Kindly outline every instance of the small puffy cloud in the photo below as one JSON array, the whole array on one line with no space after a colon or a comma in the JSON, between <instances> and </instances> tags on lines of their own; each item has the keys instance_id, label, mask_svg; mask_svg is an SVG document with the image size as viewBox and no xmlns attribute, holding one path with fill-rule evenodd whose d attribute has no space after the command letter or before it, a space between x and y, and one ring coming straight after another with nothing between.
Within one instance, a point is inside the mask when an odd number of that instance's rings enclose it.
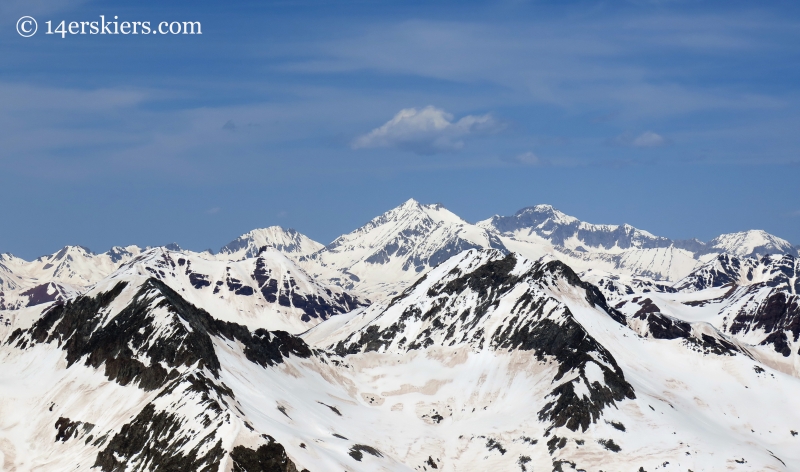
<instances>
[{"instance_id":1,"label":"small puffy cloud","mask_svg":"<svg viewBox=\"0 0 800 472\"><path fill-rule=\"evenodd\" d=\"M666 141L664 137L656 133L650 131L646 131L638 136L632 141L631 145L635 147L660 147L665 145Z\"/></svg>"},{"instance_id":2,"label":"small puffy cloud","mask_svg":"<svg viewBox=\"0 0 800 472\"><path fill-rule=\"evenodd\" d=\"M470 115L465 116L455 122L453 115L433 106L428 106L422 109L410 108L401 110L390 121L366 134L355 139L352 144L353 149L372 148L395 148L422 154L432 154L461 149L464 145L463 139L470 135L474 135L495 130L499 128L497 121L489 114L480 116Z\"/></svg>"},{"instance_id":3,"label":"small puffy cloud","mask_svg":"<svg viewBox=\"0 0 800 472\"><path fill-rule=\"evenodd\" d=\"M628 132L622 134L610 140L608 144L615 146L619 146L643 148L648 148L661 147L669 144L669 141L661 135L651 131L646 131L636 136Z\"/></svg>"}]
</instances>

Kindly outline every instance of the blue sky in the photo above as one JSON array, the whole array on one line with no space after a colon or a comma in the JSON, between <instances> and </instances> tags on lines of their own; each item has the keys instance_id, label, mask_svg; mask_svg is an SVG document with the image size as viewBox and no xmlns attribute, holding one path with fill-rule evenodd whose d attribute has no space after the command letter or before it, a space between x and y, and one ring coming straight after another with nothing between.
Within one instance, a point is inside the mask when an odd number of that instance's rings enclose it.
<instances>
[{"instance_id":1,"label":"blue sky","mask_svg":"<svg viewBox=\"0 0 800 472\"><path fill-rule=\"evenodd\" d=\"M250 229L276 224L296 229L324 243L412 197L427 203L439 202L471 222L544 202L584 220L597 223L627 223L666 237L709 239L721 233L758 228L800 244L800 8L793 2L622 1L618 2L273 2L143 1L5 0L0 8L0 251L31 258L77 243L101 252L113 245L155 245L175 241L189 249L217 248ZM132 21L202 21L203 36L56 36L43 34L45 21L95 21L101 15ZM21 15L35 16L41 28L32 38L20 38L14 26Z\"/></svg>"}]
</instances>

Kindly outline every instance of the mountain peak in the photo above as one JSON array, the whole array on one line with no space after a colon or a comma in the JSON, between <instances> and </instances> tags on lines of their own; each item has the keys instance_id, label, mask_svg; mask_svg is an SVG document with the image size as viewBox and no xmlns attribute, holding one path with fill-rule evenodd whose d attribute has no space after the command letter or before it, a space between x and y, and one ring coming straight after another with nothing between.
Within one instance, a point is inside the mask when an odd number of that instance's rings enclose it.
<instances>
[{"instance_id":1,"label":"mountain peak","mask_svg":"<svg viewBox=\"0 0 800 472\"><path fill-rule=\"evenodd\" d=\"M421 207L421 205L417 200L413 198L410 198L402 204L401 203L400 208L417 208Z\"/></svg>"},{"instance_id":2,"label":"mountain peak","mask_svg":"<svg viewBox=\"0 0 800 472\"><path fill-rule=\"evenodd\" d=\"M749 230L739 232L723 234L709 241L708 245L714 249L740 256L758 257L762 255L783 253L788 254L797 255L797 250L787 241L771 234L763 230Z\"/></svg>"},{"instance_id":3,"label":"mountain peak","mask_svg":"<svg viewBox=\"0 0 800 472\"><path fill-rule=\"evenodd\" d=\"M529 219L533 222L534 220L539 225L544 223L548 220L558 224L569 224L578 223L581 221L576 218L566 214L557 209L553 206L548 204L541 204L530 207L523 208L513 215L519 219Z\"/></svg>"},{"instance_id":4,"label":"mountain peak","mask_svg":"<svg viewBox=\"0 0 800 472\"><path fill-rule=\"evenodd\" d=\"M65 246L55 254L45 255L38 258L37 260L43 260L47 259L58 260L62 259L67 256L73 255L91 256L95 254L88 248L84 246L78 245L69 245Z\"/></svg>"},{"instance_id":5,"label":"mountain peak","mask_svg":"<svg viewBox=\"0 0 800 472\"><path fill-rule=\"evenodd\" d=\"M468 223L460 217L448 210L441 203L427 204L423 204L412 198L402 204L374 218L364 226L355 231L359 232L383 226L390 222L406 221L406 224L412 224L411 221L428 220L433 224L458 225L468 225ZM336 244L335 240L332 244Z\"/></svg>"},{"instance_id":6,"label":"mountain peak","mask_svg":"<svg viewBox=\"0 0 800 472\"><path fill-rule=\"evenodd\" d=\"M549 204L538 204L531 207L523 208L516 213L520 213L531 209L534 211L543 213L547 212L554 213L559 211L555 207Z\"/></svg>"},{"instance_id":7,"label":"mountain peak","mask_svg":"<svg viewBox=\"0 0 800 472\"><path fill-rule=\"evenodd\" d=\"M293 229L286 229L280 226L271 226L264 228L254 229L240 236L220 249L219 255L227 259L239 259L255 257L266 247L273 247L286 254L293 256L304 256L320 250L324 246Z\"/></svg>"},{"instance_id":8,"label":"mountain peak","mask_svg":"<svg viewBox=\"0 0 800 472\"><path fill-rule=\"evenodd\" d=\"M385 295L405 286L418 276L464 250L475 248L493 248L508 251L497 237L496 232L472 225L439 204L421 204L412 198L405 203L382 214L356 230L341 236L311 257L322 268L335 268L338 274L326 276L335 278L347 288L361 290L370 297L379 294ZM370 281L367 286L361 280Z\"/></svg>"}]
</instances>

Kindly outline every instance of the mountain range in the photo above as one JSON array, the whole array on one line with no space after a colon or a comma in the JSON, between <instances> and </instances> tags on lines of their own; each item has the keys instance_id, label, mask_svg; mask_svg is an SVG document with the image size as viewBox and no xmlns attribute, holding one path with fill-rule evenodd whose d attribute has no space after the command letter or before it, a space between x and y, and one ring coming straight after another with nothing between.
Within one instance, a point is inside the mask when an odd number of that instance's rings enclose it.
<instances>
[{"instance_id":1,"label":"mountain range","mask_svg":"<svg viewBox=\"0 0 800 472\"><path fill-rule=\"evenodd\" d=\"M213 253L185 251L176 245L155 248L117 247L99 255L76 245L29 262L5 253L0 260L0 470L307 471L511 471L800 470L800 266L796 246L760 230L726 234L708 241L671 240L628 226L585 224L545 204L470 224L441 206L408 201L324 246L297 232L276 227L252 230Z\"/></svg>"}]
</instances>

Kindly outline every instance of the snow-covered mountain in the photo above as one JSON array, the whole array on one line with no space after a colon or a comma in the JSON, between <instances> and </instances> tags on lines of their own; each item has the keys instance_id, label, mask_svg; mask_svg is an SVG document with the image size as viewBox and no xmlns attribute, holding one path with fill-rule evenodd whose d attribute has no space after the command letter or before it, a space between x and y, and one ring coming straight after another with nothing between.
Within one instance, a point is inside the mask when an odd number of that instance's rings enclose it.
<instances>
[{"instance_id":1,"label":"snow-covered mountain","mask_svg":"<svg viewBox=\"0 0 800 472\"><path fill-rule=\"evenodd\" d=\"M748 354L773 367L796 376L800 376L800 269L800 261L792 255L769 255L759 259L721 254L684 278L670 285L649 284L596 273L589 278L601 289L612 305L629 316L629 320L636 318L648 321L665 317L671 320L670 324L688 329L689 324L707 325L737 341L748 345Z\"/></svg>"},{"instance_id":2,"label":"snow-covered mountain","mask_svg":"<svg viewBox=\"0 0 800 472\"><path fill-rule=\"evenodd\" d=\"M160 248L154 248L133 259L109 276L107 280L126 280L131 277L153 277L164 283L190 303L202 307L217 319L234 322L255 329L283 330L292 333L300 333L333 316L364 306L368 303L352 296L336 286L323 285L311 277L284 254L273 248L262 251L257 257L236 261L221 261L188 251L175 252Z\"/></svg>"},{"instance_id":3,"label":"snow-covered mountain","mask_svg":"<svg viewBox=\"0 0 800 472\"><path fill-rule=\"evenodd\" d=\"M629 225L600 225L583 222L561 212L549 205L537 205L520 210L512 216L496 216L476 223L481 227L494 229L505 235L509 235L519 240L537 242L543 239L554 245L578 252L618 252L628 249L664 248L672 245L672 241L667 238L655 236L645 231L637 229Z\"/></svg>"},{"instance_id":4,"label":"snow-covered mountain","mask_svg":"<svg viewBox=\"0 0 800 472\"><path fill-rule=\"evenodd\" d=\"M789 243L761 231L723 235L709 242L669 240L629 226L591 225L542 205L472 225L440 206L409 201L324 247L295 231L273 227L246 233L214 255L183 250L176 245L158 248L119 247L99 255L75 245L30 262L3 253L0 260L0 470L279 471L452 471L685 470L800 471L800 263Z\"/></svg>"},{"instance_id":5,"label":"snow-covered mountain","mask_svg":"<svg viewBox=\"0 0 800 472\"><path fill-rule=\"evenodd\" d=\"M20 265L21 276L43 282L58 282L78 288L86 287L99 281L115 270L118 265L127 261L139 254L142 250L137 246L115 247L105 253L97 254L82 246L67 246L53 254L40 257L29 263Z\"/></svg>"},{"instance_id":6,"label":"snow-covered mountain","mask_svg":"<svg viewBox=\"0 0 800 472\"><path fill-rule=\"evenodd\" d=\"M626 225L599 225L583 222L546 205L524 208L512 216L496 216L472 225L439 205L423 205L412 199L325 246L294 230L276 226L250 231L223 247L214 258L226 261L239 261L255 257L266 248L275 248L300 264L304 270L328 284L335 284L364 298L377 299L398 293L417 277L459 252L472 248L491 248L519 253L532 260L545 256L557 258L582 273L592 270L662 282L678 281L722 252L742 256L773 254L797 254L797 249L783 239L758 230L722 235L707 243L696 240L675 241ZM0 255L0 309L17 309L37 301L51 301L86 289L143 251L138 246L116 247L100 255L79 246L67 246L59 252L28 262L7 254ZM51 299L21 294L32 290L38 294L51 293ZM175 245L166 247L173 250L181 249Z\"/></svg>"},{"instance_id":7,"label":"snow-covered mountain","mask_svg":"<svg viewBox=\"0 0 800 472\"><path fill-rule=\"evenodd\" d=\"M739 256L760 256L770 254L786 254L797 255L797 251L789 242L761 230L754 230L720 235L707 243L695 239L687 240L674 240L654 235L626 224L620 225L602 225L587 223L565 214L549 205L537 205L521 209L512 216L495 216L477 223L479 227L495 229L504 235L523 241L539 242L544 239L553 245L576 252L593 252L616 253L631 249L651 249L675 247L698 255L708 253L727 253Z\"/></svg>"},{"instance_id":8,"label":"snow-covered mountain","mask_svg":"<svg viewBox=\"0 0 800 472\"><path fill-rule=\"evenodd\" d=\"M219 255L230 260L238 260L257 256L265 247L272 247L291 257L296 257L309 255L323 248L323 245L292 229L284 229L279 226L271 226L271 227L253 230L239 237L220 249Z\"/></svg>"},{"instance_id":9,"label":"snow-covered mountain","mask_svg":"<svg viewBox=\"0 0 800 472\"><path fill-rule=\"evenodd\" d=\"M462 454L476 462L458 463L451 470L548 470L796 470L796 431L789 426L760 423L759 412L783 407L767 404L755 390L767 389L775 402L784 396L787 388L798 388L797 379L753 360L757 348L702 322L684 321L643 307L627 316L609 305L598 289L584 282L563 263L556 261L529 261L501 253L470 251L442 264L398 296L357 313L319 325L303 337L312 344L333 350L357 366L368 358L375 367L367 372L375 379L393 378L391 366L410 357L425 360L426 371L436 372L428 378L415 370L415 385L429 388L414 409L419 417L460 435L459 451L467 451L486 438L486 454ZM466 396L486 402L477 406L492 410L490 418L472 419L474 404L460 400ZM493 445L502 444L503 455L491 457ZM370 395L369 400L382 405L383 398ZM489 363L497 370L488 372L480 368ZM490 435L480 428L490 425L494 433ZM785 444L784 452L775 452L779 444ZM525 418L537 418L536 427Z\"/></svg>"},{"instance_id":10,"label":"snow-covered mountain","mask_svg":"<svg viewBox=\"0 0 800 472\"><path fill-rule=\"evenodd\" d=\"M70 299L80 294L80 290L68 285L62 284L58 282L47 282L25 289L13 290L5 292L0 292L0 310L16 310L21 308L39 305L56 301L61 301Z\"/></svg>"},{"instance_id":11,"label":"snow-covered mountain","mask_svg":"<svg viewBox=\"0 0 800 472\"><path fill-rule=\"evenodd\" d=\"M224 378L232 373L248 384L247 367L256 370L280 365L289 360L309 358L312 354L304 342L284 332L251 331L241 325L220 321L190 304L159 279L134 277L127 280L108 279L74 301L53 306L27 328L14 330L2 349L0 435L4 470L231 470L265 470L251 467L259 463L283 465L283 470L292 470L284 447L262 432L260 421L246 417L246 400L236 397ZM27 365L34 360L37 368L31 370Z\"/></svg>"},{"instance_id":12,"label":"snow-covered mountain","mask_svg":"<svg viewBox=\"0 0 800 472\"><path fill-rule=\"evenodd\" d=\"M348 289L359 291L373 297L390 295L401 290L420 275L462 251L473 248L494 248L507 251L496 233L470 224L438 204L423 205L411 198L401 205L379 216L352 232L341 236L322 249L302 259L305 268L316 275L333 281Z\"/></svg>"},{"instance_id":13,"label":"snow-covered mountain","mask_svg":"<svg viewBox=\"0 0 800 472\"><path fill-rule=\"evenodd\" d=\"M49 306L42 313L18 320L13 332L0 335L0 451L6 470L173 470L252 471L348 470L352 471L625 470L797 470L800 410L791 406L800 396L800 380L754 360L745 344L710 327L692 324L687 333L668 316L637 330L638 319L610 306L602 293L558 260L532 261L497 250L471 250L444 261L393 299L326 320L299 338L285 332L249 328L189 302L193 292L171 288L179 277L181 253L149 251L77 298Z\"/></svg>"},{"instance_id":14,"label":"snow-covered mountain","mask_svg":"<svg viewBox=\"0 0 800 472\"><path fill-rule=\"evenodd\" d=\"M17 274L18 266L24 261L10 254L0 254L0 292L17 290L21 287L23 283Z\"/></svg>"},{"instance_id":15,"label":"snow-covered mountain","mask_svg":"<svg viewBox=\"0 0 800 472\"><path fill-rule=\"evenodd\" d=\"M67 246L54 254L42 256L30 262L8 254L0 255L0 310L11 310L44 303L71 298L107 276L123 264L142 252L138 246L114 247L105 253L97 254L82 246Z\"/></svg>"},{"instance_id":16,"label":"snow-covered mountain","mask_svg":"<svg viewBox=\"0 0 800 472\"><path fill-rule=\"evenodd\" d=\"M663 281L676 281L721 253L726 253L741 256L757 256L771 254L786 254L797 255L797 250L787 241L759 230L755 230L721 235L706 243L696 239L686 240L673 240L655 235L628 225L599 225L584 222L563 213L548 205L538 205L522 209L512 216L496 216L476 223L480 227L499 232L501 241L509 249L533 258L547 254L560 259L581 271L593 269Z\"/></svg>"},{"instance_id":17,"label":"snow-covered mountain","mask_svg":"<svg viewBox=\"0 0 800 472\"><path fill-rule=\"evenodd\" d=\"M709 251L732 254L737 256L750 257L758 257L771 254L787 254L798 256L798 250L787 241L761 230L751 230L742 232L723 234L709 241L708 245Z\"/></svg>"}]
</instances>

